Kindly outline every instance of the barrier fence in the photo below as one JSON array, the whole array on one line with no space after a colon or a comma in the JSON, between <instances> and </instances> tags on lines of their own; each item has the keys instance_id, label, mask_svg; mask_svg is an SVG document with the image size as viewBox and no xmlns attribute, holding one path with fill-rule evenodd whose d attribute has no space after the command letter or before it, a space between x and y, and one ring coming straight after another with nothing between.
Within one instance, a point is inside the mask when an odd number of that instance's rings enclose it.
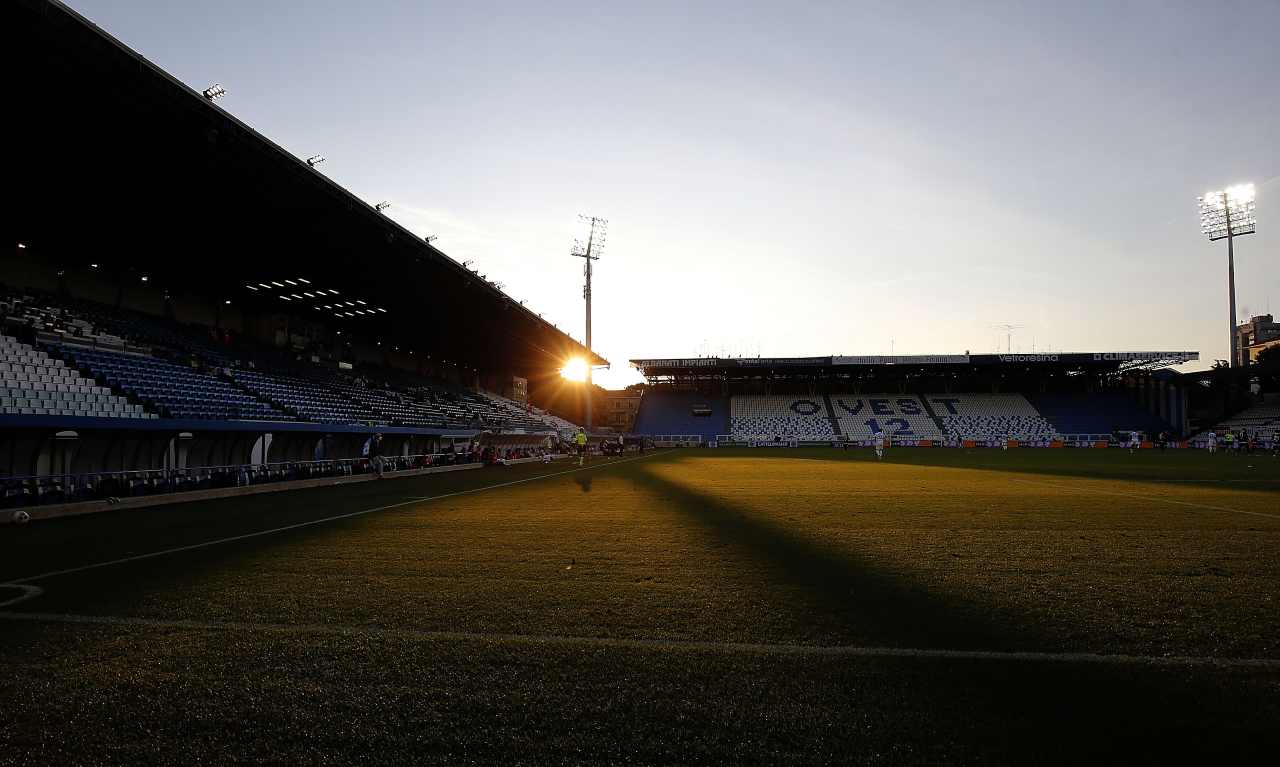
<instances>
[{"instance_id":1,"label":"barrier fence","mask_svg":"<svg viewBox=\"0 0 1280 767\"><path fill-rule=\"evenodd\" d=\"M1116 439L1113 434L1072 434L1058 436L1051 439L1019 440L1015 439L975 438L949 436L935 439L890 439L890 447L1027 448L1082 448L1129 447L1128 441ZM806 436L751 437L728 435L718 435L705 441L707 447L871 447L874 443L868 439L852 439ZM1165 442L1164 447L1170 449L1206 449L1209 442L1204 438L1191 439L1172 439ZM1253 450L1270 451L1280 449L1280 436L1267 435L1253 440ZM1153 449L1162 447L1157 441L1141 441L1136 447ZM701 446L700 437L695 445L664 444L660 446ZM1233 449L1249 449L1248 443L1238 443ZM1220 438L1217 443L1218 450L1228 449ZM654 437L655 442L668 437Z\"/></svg>"},{"instance_id":2,"label":"barrier fence","mask_svg":"<svg viewBox=\"0 0 1280 767\"><path fill-rule=\"evenodd\" d=\"M109 499L317 478L336 477L373 473L374 465L370 458L353 458L180 468L108 471L68 474L0 477L0 508L15 508L46 504ZM382 457L384 474L413 469L479 462L478 454L459 452Z\"/></svg>"}]
</instances>

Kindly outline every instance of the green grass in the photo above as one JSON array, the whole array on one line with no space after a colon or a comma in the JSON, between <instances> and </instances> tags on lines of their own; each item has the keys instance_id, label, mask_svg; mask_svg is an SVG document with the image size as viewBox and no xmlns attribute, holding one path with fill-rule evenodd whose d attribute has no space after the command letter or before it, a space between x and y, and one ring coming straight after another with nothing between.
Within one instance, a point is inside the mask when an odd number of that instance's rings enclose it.
<instances>
[{"instance_id":1,"label":"green grass","mask_svg":"<svg viewBox=\"0 0 1280 767\"><path fill-rule=\"evenodd\" d=\"M1199 452L896 450L881 464L862 450L685 450L577 471L569 463L512 467L129 511L0 530L0 582L392 504L394 508L284 532L38 580L45 593L9 611L82 617L0 620L6 673L0 679L0 763L117 762L188 763L202 753L218 761L595 763L1015 762L1245 760L1275 752L1280 708L1280 459L1269 456L1208 456ZM834 649L848 647L1134 655L1109 663L1025 657L896 657ZM1247 667L1235 659L1273 659Z\"/></svg>"}]
</instances>

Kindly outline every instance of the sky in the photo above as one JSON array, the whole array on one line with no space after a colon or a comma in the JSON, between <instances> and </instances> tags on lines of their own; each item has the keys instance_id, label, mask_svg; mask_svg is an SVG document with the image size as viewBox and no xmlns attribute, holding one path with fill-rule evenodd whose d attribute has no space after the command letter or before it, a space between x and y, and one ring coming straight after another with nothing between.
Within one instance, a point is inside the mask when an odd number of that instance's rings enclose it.
<instances>
[{"instance_id":1,"label":"sky","mask_svg":"<svg viewBox=\"0 0 1280 767\"><path fill-rule=\"evenodd\" d=\"M583 338L582 261L569 256L574 239L587 236L580 213L609 219L608 244L594 270L593 347L613 363L595 381L611 388L640 380L627 359L708 355L784 356L990 352L1007 348L1010 323L1012 351L1195 350L1205 366L1228 353L1226 246L1200 236L1195 197L1243 181L1258 185L1258 233L1236 241L1238 314L1280 312L1280 2L885 3L721 2L632 3L235 0L71 0L70 6L194 89L220 82L229 92L218 104L300 158L322 153L320 171L368 202L388 200L390 217L481 272L576 338Z\"/></svg>"}]
</instances>

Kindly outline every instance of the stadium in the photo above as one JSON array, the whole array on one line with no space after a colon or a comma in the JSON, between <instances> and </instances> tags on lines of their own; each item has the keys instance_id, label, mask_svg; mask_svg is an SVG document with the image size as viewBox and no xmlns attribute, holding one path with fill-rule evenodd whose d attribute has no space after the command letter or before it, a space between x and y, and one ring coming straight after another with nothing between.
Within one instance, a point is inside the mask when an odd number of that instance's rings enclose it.
<instances>
[{"instance_id":1,"label":"stadium","mask_svg":"<svg viewBox=\"0 0 1280 767\"><path fill-rule=\"evenodd\" d=\"M1233 326L1232 363L1183 372L1202 355L1192 350L899 354L630 358L641 383L614 393L592 384L591 373L611 365L591 340L591 244L585 249L587 333L578 340L488 278L334 181L218 105L219 86L197 91L57 0L15 0L1 13L14 69L10 200L0 236L0 664L0 764L379 763L625 764L1216 763L1261 761L1280 747L1280 357L1271 352L1280 330L1264 315ZM637 399L634 419L609 420L611 401Z\"/></svg>"}]
</instances>

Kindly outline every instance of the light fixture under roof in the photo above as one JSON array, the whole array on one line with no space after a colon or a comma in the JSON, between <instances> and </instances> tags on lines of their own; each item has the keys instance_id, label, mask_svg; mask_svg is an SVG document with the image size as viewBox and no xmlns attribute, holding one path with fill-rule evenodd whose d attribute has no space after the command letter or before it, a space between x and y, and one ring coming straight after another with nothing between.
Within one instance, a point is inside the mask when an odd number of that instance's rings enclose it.
<instances>
[{"instance_id":1,"label":"light fixture under roof","mask_svg":"<svg viewBox=\"0 0 1280 767\"><path fill-rule=\"evenodd\" d=\"M304 278L298 277L297 281L304 284L311 284L310 281Z\"/></svg>"}]
</instances>

